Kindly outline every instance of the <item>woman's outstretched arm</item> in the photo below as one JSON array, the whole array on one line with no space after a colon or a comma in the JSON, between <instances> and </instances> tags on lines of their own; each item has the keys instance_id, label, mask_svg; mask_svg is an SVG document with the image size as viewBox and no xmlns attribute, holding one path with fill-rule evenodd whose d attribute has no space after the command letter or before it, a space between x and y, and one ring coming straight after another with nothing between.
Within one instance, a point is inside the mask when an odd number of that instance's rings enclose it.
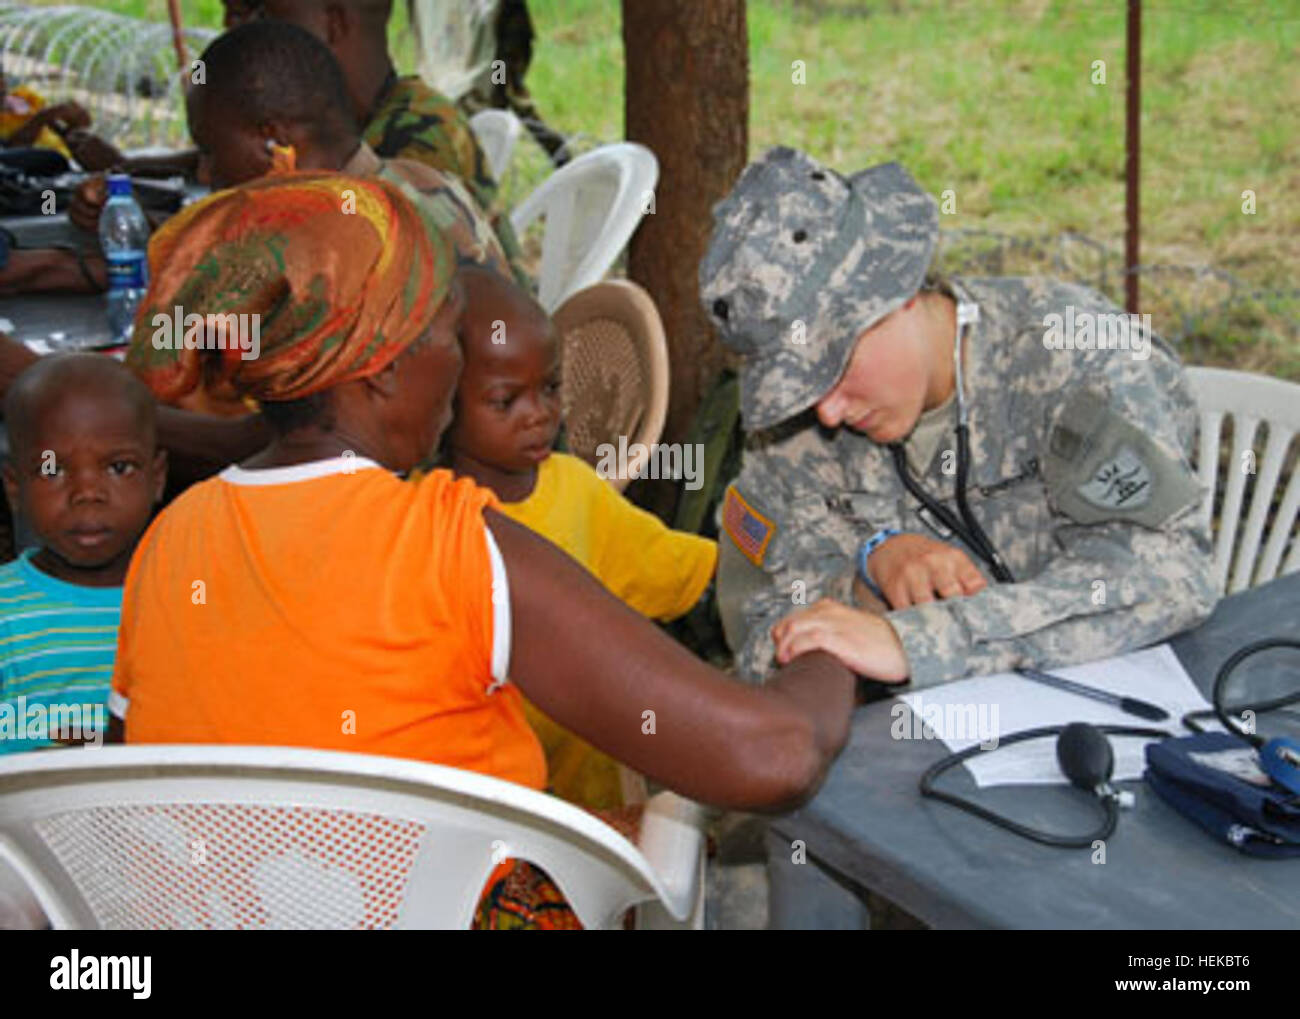
<instances>
[{"instance_id":1,"label":"woman's outstretched arm","mask_svg":"<svg viewBox=\"0 0 1300 1019\"><path fill-rule=\"evenodd\" d=\"M548 542L491 509L484 514L506 563L513 623L510 677L539 709L601 749L658 782L701 802L737 809L788 809L813 793L845 741L854 700L854 675L833 657L819 652L798 657L761 687L745 685L701 662L603 589L584 569Z\"/></svg>"}]
</instances>

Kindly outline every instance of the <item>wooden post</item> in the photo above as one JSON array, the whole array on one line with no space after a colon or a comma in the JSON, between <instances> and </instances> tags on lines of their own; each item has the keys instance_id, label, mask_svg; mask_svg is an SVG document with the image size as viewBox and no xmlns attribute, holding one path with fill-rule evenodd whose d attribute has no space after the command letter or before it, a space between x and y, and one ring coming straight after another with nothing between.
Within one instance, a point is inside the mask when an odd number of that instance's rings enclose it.
<instances>
[{"instance_id":1,"label":"wooden post","mask_svg":"<svg viewBox=\"0 0 1300 1019\"><path fill-rule=\"evenodd\" d=\"M697 406L724 363L724 353L699 302L697 271L712 231L711 207L727 194L748 159L748 45L745 0L622 0L626 76L625 117L627 138L649 146L659 160L660 176L652 211L645 215L629 249L629 276L648 290L663 317L670 352L671 391L663 442L680 441L687 432Z\"/></svg>"},{"instance_id":2,"label":"wooden post","mask_svg":"<svg viewBox=\"0 0 1300 1019\"><path fill-rule=\"evenodd\" d=\"M179 0L168 0L169 14L172 28L173 42L179 69L183 75L188 68L188 60L186 47L183 34L183 28L179 4Z\"/></svg>"},{"instance_id":3,"label":"wooden post","mask_svg":"<svg viewBox=\"0 0 1300 1019\"><path fill-rule=\"evenodd\" d=\"M1141 0L1128 0L1126 44L1126 201L1125 272L1125 307L1130 314L1139 314L1140 282L1138 271L1140 260L1140 138Z\"/></svg>"}]
</instances>

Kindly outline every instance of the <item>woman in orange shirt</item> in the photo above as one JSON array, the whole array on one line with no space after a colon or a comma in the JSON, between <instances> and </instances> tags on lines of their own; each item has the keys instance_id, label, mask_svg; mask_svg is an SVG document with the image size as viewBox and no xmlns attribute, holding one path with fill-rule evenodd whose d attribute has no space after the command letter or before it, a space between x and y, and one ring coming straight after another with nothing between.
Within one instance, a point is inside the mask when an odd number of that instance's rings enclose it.
<instances>
[{"instance_id":1,"label":"woman in orange shirt","mask_svg":"<svg viewBox=\"0 0 1300 1019\"><path fill-rule=\"evenodd\" d=\"M847 736L854 677L827 653L802 656L758 689L735 681L697 660L609 594L570 558L498 512L491 492L439 469L413 484L397 478L431 455L446 425L462 359L454 333L463 302L446 238L430 234L401 193L384 182L301 172L222 192L182 212L184 238L152 284L137 321L135 349L148 352L137 368L157 393L173 393L206 382L258 400L276 435L266 450L181 494L143 536L127 578L111 707L132 742L229 742L311 746L409 757L476 770L541 788L546 781L541 751L523 716L519 691L560 723L652 779L699 801L740 809L785 809L812 792ZM240 316L258 325L258 350L173 342L176 307L186 314Z\"/></svg>"}]
</instances>

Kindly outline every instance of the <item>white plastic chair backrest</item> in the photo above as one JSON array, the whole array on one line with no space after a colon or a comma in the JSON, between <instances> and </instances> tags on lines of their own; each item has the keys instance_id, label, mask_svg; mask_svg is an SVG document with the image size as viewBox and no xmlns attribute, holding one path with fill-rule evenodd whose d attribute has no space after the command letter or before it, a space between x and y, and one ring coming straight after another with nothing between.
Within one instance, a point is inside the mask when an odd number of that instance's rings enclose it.
<instances>
[{"instance_id":1,"label":"white plastic chair backrest","mask_svg":"<svg viewBox=\"0 0 1300 1019\"><path fill-rule=\"evenodd\" d=\"M416 39L418 73L425 82L452 100L457 100L470 91L489 73L496 48L495 26L500 0L407 0L413 17L410 28Z\"/></svg>"},{"instance_id":2,"label":"white plastic chair backrest","mask_svg":"<svg viewBox=\"0 0 1300 1019\"><path fill-rule=\"evenodd\" d=\"M688 918L700 898L698 807L672 794L660 794L648 807L640 841L665 870L662 877L639 849L597 818L560 800L509 782L452 768L393 758L296 748L186 745L131 745L10 755L0 761L0 871L7 866L27 884L55 927L86 928L467 928L491 870L505 857L530 860L548 872L587 927L616 926L627 907L653 899L678 921Z\"/></svg>"},{"instance_id":3,"label":"white plastic chair backrest","mask_svg":"<svg viewBox=\"0 0 1300 1019\"><path fill-rule=\"evenodd\" d=\"M1300 536L1294 532L1300 501L1300 471L1293 468L1299 451L1289 451L1294 437L1300 429L1300 385L1253 374L1217 368L1192 367L1185 370L1200 411L1197 464L1200 481L1210 493L1202 509L1204 523L1212 525L1215 503L1221 500L1214 536L1214 572L1220 591L1233 593L1300 569ZM1231 419L1231 448L1225 461L1222 455L1225 419ZM1293 465L1279 504L1274 508L1278 486L1288 462ZM1260 425L1265 424L1268 438L1261 457L1257 455L1256 440ZM1248 487L1251 491L1243 526L1241 513Z\"/></svg>"},{"instance_id":4,"label":"white plastic chair backrest","mask_svg":"<svg viewBox=\"0 0 1300 1019\"><path fill-rule=\"evenodd\" d=\"M522 123L516 115L507 110L487 109L475 114L469 119L469 124L487 160L490 173L497 182L501 181L509 165L512 154L522 128Z\"/></svg>"},{"instance_id":5,"label":"white plastic chair backrest","mask_svg":"<svg viewBox=\"0 0 1300 1019\"><path fill-rule=\"evenodd\" d=\"M555 171L510 214L514 230L521 238L532 221L545 216L538 300L548 312L554 310L567 296L598 281L608 271L637 228L645 211L653 209L653 193L658 177L658 162L651 150L637 143L621 142L595 148Z\"/></svg>"}]
</instances>

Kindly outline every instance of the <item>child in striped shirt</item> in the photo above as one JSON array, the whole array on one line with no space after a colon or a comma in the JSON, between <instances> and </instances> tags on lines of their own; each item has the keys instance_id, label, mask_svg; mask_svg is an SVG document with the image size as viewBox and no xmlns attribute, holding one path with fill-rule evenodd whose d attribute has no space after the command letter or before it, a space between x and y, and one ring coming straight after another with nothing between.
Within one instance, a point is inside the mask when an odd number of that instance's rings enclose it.
<instances>
[{"instance_id":1,"label":"child in striped shirt","mask_svg":"<svg viewBox=\"0 0 1300 1019\"><path fill-rule=\"evenodd\" d=\"M106 730L108 698L116 648L124 578L131 556L164 487L166 454L156 446L154 402L147 388L116 360L95 354L70 354L42 359L23 372L7 392L3 410L10 441L10 457L3 470L7 498L39 537L39 547L0 567L0 754L44 748L63 742L101 741Z\"/></svg>"}]
</instances>

